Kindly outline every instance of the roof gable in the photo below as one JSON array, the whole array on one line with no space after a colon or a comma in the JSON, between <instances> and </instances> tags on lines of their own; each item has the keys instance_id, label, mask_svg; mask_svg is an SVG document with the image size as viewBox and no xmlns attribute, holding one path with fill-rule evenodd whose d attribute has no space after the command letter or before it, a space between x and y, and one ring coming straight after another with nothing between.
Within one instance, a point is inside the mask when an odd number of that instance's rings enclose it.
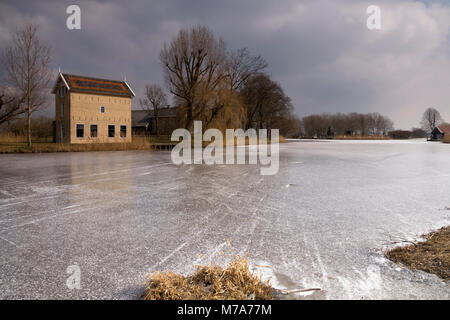
<instances>
[{"instance_id":1,"label":"roof gable","mask_svg":"<svg viewBox=\"0 0 450 320\"><path fill-rule=\"evenodd\" d=\"M58 76L52 89L51 93L56 94L56 91L58 87L62 84L68 89L66 90L70 90L70 88L66 81L61 73L58 73Z\"/></svg>"}]
</instances>

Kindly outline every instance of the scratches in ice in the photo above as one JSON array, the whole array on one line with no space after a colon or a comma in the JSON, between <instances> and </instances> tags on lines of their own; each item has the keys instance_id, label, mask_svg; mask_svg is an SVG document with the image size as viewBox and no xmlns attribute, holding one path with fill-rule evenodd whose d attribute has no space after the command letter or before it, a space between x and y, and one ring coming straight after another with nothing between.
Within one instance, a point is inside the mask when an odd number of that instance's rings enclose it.
<instances>
[{"instance_id":1,"label":"scratches in ice","mask_svg":"<svg viewBox=\"0 0 450 320\"><path fill-rule=\"evenodd\" d=\"M183 249L184 246L186 246L187 242L184 242L176 248L169 254L163 258L157 263L151 267L151 270L154 270L165 262L182 249Z\"/></svg>"},{"instance_id":2,"label":"scratches in ice","mask_svg":"<svg viewBox=\"0 0 450 320\"><path fill-rule=\"evenodd\" d=\"M0 231L0 233L11 229L19 228L24 226L36 224L43 221L51 219L56 218L70 214L76 213L80 212L80 210L77 210L73 211L67 211L64 213L60 213L48 216L42 218L36 219L23 223L11 226Z\"/></svg>"},{"instance_id":3,"label":"scratches in ice","mask_svg":"<svg viewBox=\"0 0 450 320\"><path fill-rule=\"evenodd\" d=\"M9 243L17 248L20 248L20 246L13 242L1 236L0 235L0 239L4 240L4 241Z\"/></svg>"}]
</instances>

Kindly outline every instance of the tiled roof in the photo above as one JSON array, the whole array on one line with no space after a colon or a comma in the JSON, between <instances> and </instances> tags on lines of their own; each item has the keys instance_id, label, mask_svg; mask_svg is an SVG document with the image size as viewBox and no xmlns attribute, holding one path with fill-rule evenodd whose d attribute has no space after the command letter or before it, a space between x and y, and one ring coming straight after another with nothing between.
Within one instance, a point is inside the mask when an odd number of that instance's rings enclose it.
<instances>
[{"instance_id":1,"label":"tiled roof","mask_svg":"<svg viewBox=\"0 0 450 320\"><path fill-rule=\"evenodd\" d=\"M450 134L450 124L442 124L438 126L437 125L438 130L443 133L446 133Z\"/></svg>"},{"instance_id":2,"label":"tiled roof","mask_svg":"<svg viewBox=\"0 0 450 320\"><path fill-rule=\"evenodd\" d=\"M60 74L60 75L68 86L70 91L84 93L109 95L129 97L133 97L134 94L127 82L97 78L88 77L69 74Z\"/></svg>"}]
</instances>

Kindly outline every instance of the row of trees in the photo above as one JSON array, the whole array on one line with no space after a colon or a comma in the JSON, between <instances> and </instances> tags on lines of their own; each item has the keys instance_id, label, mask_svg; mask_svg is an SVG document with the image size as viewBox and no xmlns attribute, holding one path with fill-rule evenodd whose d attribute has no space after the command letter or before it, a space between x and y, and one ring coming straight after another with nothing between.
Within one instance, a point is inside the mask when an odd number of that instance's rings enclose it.
<instances>
[{"instance_id":1,"label":"row of trees","mask_svg":"<svg viewBox=\"0 0 450 320\"><path fill-rule=\"evenodd\" d=\"M31 145L31 120L34 113L45 105L48 100L48 87L51 80L52 76L49 66L50 60L50 47L41 41L38 35L38 27L32 24L27 24L25 27L17 31L13 37L11 45L7 47L2 57L1 64L5 72L5 78L0 87L0 124L7 123L19 118L22 114L26 114L28 146Z\"/></svg>"},{"instance_id":2,"label":"row of trees","mask_svg":"<svg viewBox=\"0 0 450 320\"><path fill-rule=\"evenodd\" d=\"M387 135L389 131L393 129L393 123L389 118L378 113L372 113L366 114L354 113L342 114L344 113L330 114L327 113L323 114L318 114L307 116L302 119L302 123L303 135L307 137L317 137L321 138L325 137L342 136L353 136L357 135L359 136L376 135L380 136Z\"/></svg>"},{"instance_id":3,"label":"row of trees","mask_svg":"<svg viewBox=\"0 0 450 320\"><path fill-rule=\"evenodd\" d=\"M164 45L160 53L160 59L164 73L166 87L173 97L174 104L178 109L178 120L180 126L192 130L194 120L201 120L204 128L212 127L220 129L231 128L283 128L281 134L292 132L299 122L292 112L293 108L289 97L287 97L280 85L272 79L265 71L268 65L262 57L253 55L244 47L235 51L227 50L226 44L222 39L218 38L205 26L195 26L188 29L182 29L170 43ZM167 98L162 87L155 85L146 85L145 98L140 101L142 108L147 109L153 109L157 123L158 109L167 104Z\"/></svg>"},{"instance_id":4,"label":"row of trees","mask_svg":"<svg viewBox=\"0 0 450 320\"><path fill-rule=\"evenodd\" d=\"M343 113L331 114L316 114L304 117L301 122L301 135L308 137L318 137L320 138L338 136L364 136L371 135L382 136L389 135L394 138L400 138L404 139L415 138L424 138L439 125L444 123L439 111L433 108L429 108L422 114L421 124L421 128L414 128L411 130L399 130L393 131L393 123L389 118L378 113L371 113L365 114L355 113L341 114Z\"/></svg>"}]
</instances>

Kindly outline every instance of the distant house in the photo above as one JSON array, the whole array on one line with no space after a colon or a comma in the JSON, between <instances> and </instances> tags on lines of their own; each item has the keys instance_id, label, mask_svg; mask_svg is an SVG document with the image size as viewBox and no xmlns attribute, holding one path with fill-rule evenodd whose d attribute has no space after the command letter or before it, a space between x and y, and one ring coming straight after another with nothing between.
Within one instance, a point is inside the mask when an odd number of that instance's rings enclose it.
<instances>
[{"instance_id":1,"label":"distant house","mask_svg":"<svg viewBox=\"0 0 450 320\"><path fill-rule=\"evenodd\" d=\"M434 141L438 141L443 139L445 135L450 135L450 124L442 124L433 129L430 135L430 140Z\"/></svg>"},{"instance_id":2,"label":"distant house","mask_svg":"<svg viewBox=\"0 0 450 320\"><path fill-rule=\"evenodd\" d=\"M156 118L153 110L132 110L132 128L133 134L140 135L156 135ZM177 107L166 107L158 109L158 130L159 135L171 135L174 130L178 128L177 115Z\"/></svg>"},{"instance_id":3,"label":"distant house","mask_svg":"<svg viewBox=\"0 0 450 320\"><path fill-rule=\"evenodd\" d=\"M62 143L108 143L131 142L131 100L135 95L126 81L120 81L65 74L59 73L52 90L55 97L55 141Z\"/></svg>"},{"instance_id":4,"label":"distant house","mask_svg":"<svg viewBox=\"0 0 450 320\"><path fill-rule=\"evenodd\" d=\"M388 132L388 136L393 139L410 139L412 134L412 132L407 130L396 130Z\"/></svg>"},{"instance_id":5,"label":"distant house","mask_svg":"<svg viewBox=\"0 0 450 320\"><path fill-rule=\"evenodd\" d=\"M144 135L148 134L148 129L150 121L149 120L149 112L146 110L132 110L132 131L133 135Z\"/></svg>"}]
</instances>

